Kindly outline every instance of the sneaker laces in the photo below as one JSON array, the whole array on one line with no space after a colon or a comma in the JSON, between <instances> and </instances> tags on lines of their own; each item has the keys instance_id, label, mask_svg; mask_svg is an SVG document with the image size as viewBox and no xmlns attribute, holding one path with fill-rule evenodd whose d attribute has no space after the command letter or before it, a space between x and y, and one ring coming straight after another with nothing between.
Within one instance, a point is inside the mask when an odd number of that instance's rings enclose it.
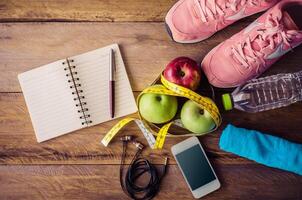
<instances>
[{"instance_id":1,"label":"sneaker laces","mask_svg":"<svg viewBox=\"0 0 302 200\"><path fill-rule=\"evenodd\" d=\"M263 49L268 47L273 51L277 46L285 44L291 49L292 48L290 43L294 37L298 38L302 38L302 32L297 30L287 30L283 24L280 24L281 16L280 18L272 16L271 13L265 21L265 28L257 30L258 33L252 41L248 35L246 40L231 47L232 52L237 61L241 63L245 68L249 69L249 63L253 62L257 62L257 73L260 69L260 66L264 66L265 64ZM258 47L259 48L254 48L253 45L255 41Z\"/></svg>"},{"instance_id":2,"label":"sneaker laces","mask_svg":"<svg viewBox=\"0 0 302 200\"><path fill-rule=\"evenodd\" d=\"M258 4L259 2L259 0L230 0L227 2L222 2L220 6L217 2L217 0L193 0L195 1L197 6L200 13L201 20L204 22L208 22L208 19L214 20L218 14L219 16L223 15L225 13L224 10L228 8L229 8L235 12L237 11L238 5L244 6L244 5L248 4L252 6L254 6Z\"/></svg>"}]
</instances>

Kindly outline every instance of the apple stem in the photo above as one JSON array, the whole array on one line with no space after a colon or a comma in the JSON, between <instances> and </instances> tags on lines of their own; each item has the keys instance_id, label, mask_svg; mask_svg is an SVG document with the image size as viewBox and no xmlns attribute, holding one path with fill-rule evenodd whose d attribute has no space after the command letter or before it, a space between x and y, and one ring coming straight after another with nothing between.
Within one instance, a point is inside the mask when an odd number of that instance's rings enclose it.
<instances>
[{"instance_id":1,"label":"apple stem","mask_svg":"<svg viewBox=\"0 0 302 200\"><path fill-rule=\"evenodd\" d=\"M185 73L181 70L180 69L179 75L182 77L186 76L185 75Z\"/></svg>"},{"instance_id":2,"label":"apple stem","mask_svg":"<svg viewBox=\"0 0 302 200\"><path fill-rule=\"evenodd\" d=\"M202 115L204 114L204 110L202 109L198 112Z\"/></svg>"}]
</instances>

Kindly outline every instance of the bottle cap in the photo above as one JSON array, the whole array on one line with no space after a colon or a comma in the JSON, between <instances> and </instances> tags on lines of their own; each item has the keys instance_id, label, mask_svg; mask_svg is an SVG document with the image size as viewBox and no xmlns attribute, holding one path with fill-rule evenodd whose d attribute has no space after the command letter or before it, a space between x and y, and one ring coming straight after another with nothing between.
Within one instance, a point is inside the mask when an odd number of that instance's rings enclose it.
<instances>
[{"instance_id":1,"label":"bottle cap","mask_svg":"<svg viewBox=\"0 0 302 200\"><path fill-rule=\"evenodd\" d=\"M223 94L222 97L223 107L224 105L225 110L232 110L233 108L233 106L231 96L228 92L227 94Z\"/></svg>"}]
</instances>

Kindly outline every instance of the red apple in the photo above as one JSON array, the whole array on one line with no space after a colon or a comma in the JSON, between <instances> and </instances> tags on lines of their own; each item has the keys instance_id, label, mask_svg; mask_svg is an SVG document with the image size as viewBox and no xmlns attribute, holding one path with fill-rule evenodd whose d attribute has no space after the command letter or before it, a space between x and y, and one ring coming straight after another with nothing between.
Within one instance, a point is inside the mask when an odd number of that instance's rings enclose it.
<instances>
[{"instance_id":1,"label":"red apple","mask_svg":"<svg viewBox=\"0 0 302 200\"><path fill-rule=\"evenodd\" d=\"M193 60L187 57L178 57L170 62L166 67L164 71L164 77L169 81L178 85L188 88L192 90L196 90L198 87L200 82L201 76L201 72L199 67L197 63Z\"/></svg>"}]
</instances>

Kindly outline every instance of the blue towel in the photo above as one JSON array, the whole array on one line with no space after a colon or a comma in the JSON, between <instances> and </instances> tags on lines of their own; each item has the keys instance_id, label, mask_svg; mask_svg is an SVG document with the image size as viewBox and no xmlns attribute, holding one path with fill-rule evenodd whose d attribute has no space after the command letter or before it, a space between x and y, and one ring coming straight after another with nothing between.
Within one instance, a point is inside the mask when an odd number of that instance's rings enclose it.
<instances>
[{"instance_id":1,"label":"blue towel","mask_svg":"<svg viewBox=\"0 0 302 200\"><path fill-rule=\"evenodd\" d=\"M293 172L302 175L302 144L294 143L284 139L269 135L253 130L249 130L242 128L238 128L234 126L229 124L223 131L221 136L219 145L222 150L233 153L265 165Z\"/></svg>"}]
</instances>

